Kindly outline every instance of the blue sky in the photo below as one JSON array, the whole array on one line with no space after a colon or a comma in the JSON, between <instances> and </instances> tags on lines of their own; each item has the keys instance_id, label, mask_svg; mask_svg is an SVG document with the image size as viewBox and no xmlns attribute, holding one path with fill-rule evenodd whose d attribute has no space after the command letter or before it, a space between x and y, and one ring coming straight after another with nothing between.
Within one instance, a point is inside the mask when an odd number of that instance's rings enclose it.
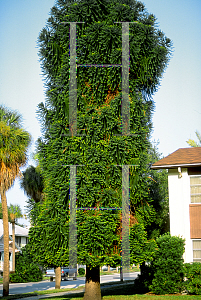
<instances>
[{"instance_id":1,"label":"blue sky","mask_svg":"<svg viewBox=\"0 0 201 300\"><path fill-rule=\"evenodd\" d=\"M157 92L153 97L155 104L155 110L153 116L153 130L152 139L160 142L158 147L160 152L165 156L173 152L179 148L188 147L186 141L190 138L196 139L195 130L201 131L201 20L200 16L201 12L201 0L145 0L143 1L149 13L153 13L157 17L159 27L173 42L174 50L173 55L161 81L161 84ZM36 41L40 31L45 25L51 8L55 2L54 0L0 0L0 64L1 68L0 77L0 103L5 105L10 108L18 110L22 114L24 121L24 128L31 133L33 138L32 145L29 153L34 152L34 144L36 140L40 135L40 126L36 118L37 105L45 99L44 94L44 90L39 61L37 54L38 50ZM18 181L17 179L14 185L7 194L8 204L20 204L23 209L27 199L22 190L20 190ZM29 164L34 163L30 159Z\"/></svg>"}]
</instances>

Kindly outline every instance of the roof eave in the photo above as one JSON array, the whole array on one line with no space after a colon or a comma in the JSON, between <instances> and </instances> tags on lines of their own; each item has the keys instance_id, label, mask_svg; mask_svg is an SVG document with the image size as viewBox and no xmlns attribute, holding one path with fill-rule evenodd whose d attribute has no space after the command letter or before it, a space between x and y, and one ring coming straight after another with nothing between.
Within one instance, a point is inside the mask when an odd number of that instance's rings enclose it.
<instances>
[{"instance_id":1,"label":"roof eave","mask_svg":"<svg viewBox=\"0 0 201 300\"><path fill-rule=\"evenodd\" d=\"M152 165L151 168L152 169L169 169L181 167L186 167L184 168L193 167L197 167L201 166L201 163L195 163L191 164L182 164L166 165L154 165L156 166Z\"/></svg>"}]
</instances>

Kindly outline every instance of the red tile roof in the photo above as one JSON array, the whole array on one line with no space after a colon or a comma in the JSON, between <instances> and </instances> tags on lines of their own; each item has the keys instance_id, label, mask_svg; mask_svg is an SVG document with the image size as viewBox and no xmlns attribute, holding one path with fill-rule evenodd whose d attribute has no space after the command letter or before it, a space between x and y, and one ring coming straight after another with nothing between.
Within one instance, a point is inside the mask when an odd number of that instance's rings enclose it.
<instances>
[{"instance_id":1,"label":"red tile roof","mask_svg":"<svg viewBox=\"0 0 201 300\"><path fill-rule=\"evenodd\" d=\"M164 158L154 163L151 168L154 169L160 169L164 168L166 169L180 167L192 167L201 166L201 147L191 147L189 148L181 148L177 150L171 154Z\"/></svg>"}]
</instances>

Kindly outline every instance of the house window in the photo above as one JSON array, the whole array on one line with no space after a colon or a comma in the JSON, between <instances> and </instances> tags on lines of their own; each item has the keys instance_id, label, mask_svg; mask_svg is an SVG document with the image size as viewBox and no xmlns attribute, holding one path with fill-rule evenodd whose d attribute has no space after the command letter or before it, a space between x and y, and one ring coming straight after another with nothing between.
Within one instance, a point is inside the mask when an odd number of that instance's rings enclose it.
<instances>
[{"instance_id":1,"label":"house window","mask_svg":"<svg viewBox=\"0 0 201 300\"><path fill-rule=\"evenodd\" d=\"M193 240L193 262L201 262L201 240Z\"/></svg>"},{"instance_id":2,"label":"house window","mask_svg":"<svg viewBox=\"0 0 201 300\"><path fill-rule=\"evenodd\" d=\"M21 247L21 237L20 236L16 236L15 239L16 244L20 247Z\"/></svg>"},{"instance_id":3,"label":"house window","mask_svg":"<svg viewBox=\"0 0 201 300\"><path fill-rule=\"evenodd\" d=\"M190 182L191 198L191 203L201 203L201 176L193 176L191 177L190 178Z\"/></svg>"}]
</instances>

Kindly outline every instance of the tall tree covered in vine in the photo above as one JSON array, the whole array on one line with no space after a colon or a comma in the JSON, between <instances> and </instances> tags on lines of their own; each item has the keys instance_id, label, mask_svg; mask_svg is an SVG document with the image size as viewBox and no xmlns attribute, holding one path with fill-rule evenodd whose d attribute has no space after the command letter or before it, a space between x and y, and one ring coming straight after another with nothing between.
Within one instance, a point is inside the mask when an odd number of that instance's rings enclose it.
<instances>
[{"instance_id":1,"label":"tall tree covered in vine","mask_svg":"<svg viewBox=\"0 0 201 300\"><path fill-rule=\"evenodd\" d=\"M30 244L34 245L34 252L40 264L57 267L69 264L69 192L70 165L77 165L76 194L77 199L76 204L77 208L96 207L100 210L77 210L77 248L78 262L87 265L85 299L101 299L99 267L106 264L113 266L120 264L121 256L121 214L119 210L101 210L102 207L113 208L122 206L122 165L130 165L130 233L136 223L142 222L147 225L154 219L155 211L150 199L148 190L149 180L146 173L150 131L153 106L152 95L156 91L171 54L171 41L157 28L156 19L153 15L148 13L142 3L134 0L113 1L101 0L83 0L79 1L59 0L51 10L51 14L46 26L39 35L39 53L46 86L46 102L39 104L39 116L44 136L39 140L38 153L39 161L44 179L44 200L41 211L34 226L30 231ZM129 84L130 119L130 134L122 134L122 120L121 111L122 91L121 87L122 83L121 68L115 67L77 67L77 135L72 136L69 130L69 73L70 67L69 38L70 26L69 22L85 22L76 24L77 64L122 64L122 22L129 22L129 45L130 49ZM131 264L135 249L131 246Z\"/></svg>"}]
</instances>

